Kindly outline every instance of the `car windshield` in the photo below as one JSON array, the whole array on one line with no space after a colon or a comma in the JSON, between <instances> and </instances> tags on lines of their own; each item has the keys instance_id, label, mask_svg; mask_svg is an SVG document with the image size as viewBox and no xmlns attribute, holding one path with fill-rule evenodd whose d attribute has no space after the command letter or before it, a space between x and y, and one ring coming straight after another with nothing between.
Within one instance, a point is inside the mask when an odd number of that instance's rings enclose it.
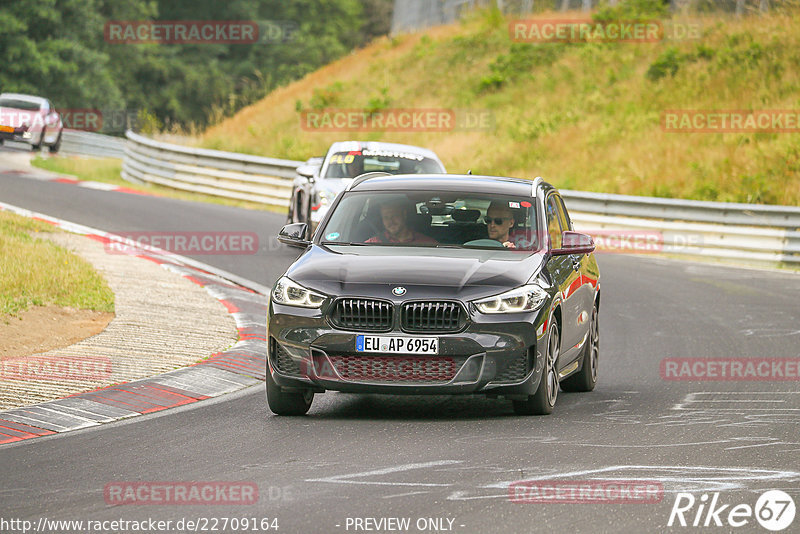
<instances>
[{"instance_id":1,"label":"car windshield","mask_svg":"<svg viewBox=\"0 0 800 534\"><path fill-rule=\"evenodd\" d=\"M436 247L515 250L532 251L539 249L536 212L531 198L482 193L399 191L380 192L347 192L321 231L321 244L333 245Z\"/></svg>"},{"instance_id":2,"label":"car windshield","mask_svg":"<svg viewBox=\"0 0 800 534\"><path fill-rule=\"evenodd\" d=\"M0 107L19 109L25 110L36 111L40 109L40 104L37 102L7 97L2 97L0 100Z\"/></svg>"},{"instance_id":3,"label":"car windshield","mask_svg":"<svg viewBox=\"0 0 800 534\"><path fill-rule=\"evenodd\" d=\"M353 178L361 174L369 172L387 172L393 174L433 174L446 172L436 160L409 152L385 150L355 150L338 152L331 155L326 173L324 178Z\"/></svg>"}]
</instances>

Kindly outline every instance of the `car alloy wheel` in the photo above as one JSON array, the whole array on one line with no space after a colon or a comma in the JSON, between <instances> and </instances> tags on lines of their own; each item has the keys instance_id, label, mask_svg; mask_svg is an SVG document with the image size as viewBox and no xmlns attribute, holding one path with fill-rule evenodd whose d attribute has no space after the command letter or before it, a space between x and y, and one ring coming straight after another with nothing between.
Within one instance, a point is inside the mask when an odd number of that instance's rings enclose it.
<instances>
[{"instance_id":1,"label":"car alloy wheel","mask_svg":"<svg viewBox=\"0 0 800 534\"><path fill-rule=\"evenodd\" d=\"M557 364L560 353L560 339L558 323L551 317L546 351L544 358L544 363L538 388L535 394L528 396L528 400L514 400L513 404L515 413L519 415L547 415L551 413L557 399L559 383L558 378Z\"/></svg>"},{"instance_id":2,"label":"car alloy wheel","mask_svg":"<svg viewBox=\"0 0 800 534\"><path fill-rule=\"evenodd\" d=\"M44 139L46 134L46 130L43 128L40 135L39 142L36 144L31 144L31 147L33 151L39 151L44 143Z\"/></svg>"},{"instance_id":3,"label":"car alloy wheel","mask_svg":"<svg viewBox=\"0 0 800 534\"><path fill-rule=\"evenodd\" d=\"M590 356L589 360L591 373L592 382L596 383L597 379L599 358L599 338L598 315L596 307L594 307L592 315L592 322L590 328Z\"/></svg>"},{"instance_id":4,"label":"car alloy wheel","mask_svg":"<svg viewBox=\"0 0 800 534\"><path fill-rule=\"evenodd\" d=\"M62 132L60 132L58 136L56 141L49 147L49 152L52 153L57 153L60 149L62 141Z\"/></svg>"},{"instance_id":5,"label":"car alloy wheel","mask_svg":"<svg viewBox=\"0 0 800 534\"><path fill-rule=\"evenodd\" d=\"M583 352L583 359L581 369L561 382L561 389L568 392L585 392L592 391L596 384L598 375L599 355L599 338L598 311L595 304L592 311L592 317L588 333L588 337Z\"/></svg>"},{"instance_id":6,"label":"car alloy wheel","mask_svg":"<svg viewBox=\"0 0 800 534\"><path fill-rule=\"evenodd\" d=\"M551 334L549 338L547 355L545 363L546 367L545 372L547 373L546 377L547 395L547 401L550 406L554 406L557 398L559 385L558 380L557 363L560 352L560 338L558 328L556 327L551 330Z\"/></svg>"},{"instance_id":7,"label":"car alloy wheel","mask_svg":"<svg viewBox=\"0 0 800 534\"><path fill-rule=\"evenodd\" d=\"M294 204L292 212L292 223L303 223L307 222L306 219L303 207L303 195L298 192L295 198Z\"/></svg>"}]
</instances>

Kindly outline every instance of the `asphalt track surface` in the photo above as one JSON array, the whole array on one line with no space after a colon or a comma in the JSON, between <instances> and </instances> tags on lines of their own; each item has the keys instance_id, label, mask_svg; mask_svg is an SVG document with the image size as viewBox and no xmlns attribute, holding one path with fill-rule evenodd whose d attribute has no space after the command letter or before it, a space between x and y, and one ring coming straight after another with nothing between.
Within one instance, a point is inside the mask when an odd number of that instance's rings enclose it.
<instances>
[{"instance_id":1,"label":"asphalt track surface","mask_svg":"<svg viewBox=\"0 0 800 534\"><path fill-rule=\"evenodd\" d=\"M398 397L328 393L317 396L307 418L274 418L266 406L263 384L210 401L126 421L0 447L0 518L78 520L217 518L278 518L279 532L356 532L352 518L411 518L410 532L432 531L416 528L419 517L452 519L451 532L729 532L767 532L751 518L744 527L666 528L677 491L720 493L719 503L754 505L763 490L782 489L800 503L800 394L796 381L702 382L665 381L659 375L659 363L665 357L799 357L800 349L800 278L795 274L725 267L641 256L605 254L599 256L602 280L600 379L594 393L560 394L553 415L545 417L515 417L509 402L475 397ZM285 217L279 214L89 189L3 173L0 148L0 201L108 231L249 231L258 233L261 247L257 255L204 255L196 258L269 287L298 254L273 240ZM110 506L104 501L103 486L119 481L246 481L258 484L260 499L255 505L184 505ZM509 502L507 482L523 480L585 480L594 478L656 480L665 486L660 503L584 504L538 504ZM800 532L800 517L784 532ZM693 521L697 506L686 517Z\"/></svg>"}]
</instances>

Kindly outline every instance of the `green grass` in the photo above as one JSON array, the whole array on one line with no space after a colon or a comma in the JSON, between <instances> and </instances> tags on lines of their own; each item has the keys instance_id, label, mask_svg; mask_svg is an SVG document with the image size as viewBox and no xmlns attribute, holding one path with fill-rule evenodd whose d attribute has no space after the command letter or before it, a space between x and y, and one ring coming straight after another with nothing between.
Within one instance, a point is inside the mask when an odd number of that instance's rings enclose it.
<instances>
[{"instance_id":1,"label":"green grass","mask_svg":"<svg viewBox=\"0 0 800 534\"><path fill-rule=\"evenodd\" d=\"M51 225L5 211L0 211L0 318L16 316L32 306L53 305L107 312L114 312L114 295L104 279L86 260L47 240L36 237L36 233L59 231Z\"/></svg>"},{"instance_id":2,"label":"green grass","mask_svg":"<svg viewBox=\"0 0 800 534\"><path fill-rule=\"evenodd\" d=\"M83 181L93 181L111 184L137 191L154 195L194 202L204 202L242 208L272 211L283 213L287 212L285 208L276 208L258 203L218 197L190 192L186 192L154 184L137 184L126 181L121 176L121 160L114 158L89 158L54 156L45 157L37 156L30 162L33 166L57 173L69 175Z\"/></svg>"},{"instance_id":3,"label":"green grass","mask_svg":"<svg viewBox=\"0 0 800 534\"><path fill-rule=\"evenodd\" d=\"M32 160L32 165L52 172L71 175L82 180L96 181L125 187L145 191L148 186L136 186L124 180L120 175L121 167L121 160L113 158L98 158L94 159L74 157L56 156L47 157L37 156Z\"/></svg>"},{"instance_id":4,"label":"green grass","mask_svg":"<svg viewBox=\"0 0 800 534\"><path fill-rule=\"evenodd\" d=\"M800 133L672 133L662 130L661 119L664 110L800 109L800 2L783 2L767 15L737 18L723 13L701 14L687 22L702 22L701 37L693 40L667 40L655 43L512 43L508 31L508 19L493 11L476 13L463 23L431 29L425 33L384 38L275 92L205 132L199 142L203 147L298 160L324 154L331 142L346 139L391 141L426 146L436 151L450 171L529 177L542 176L559 187L611 193L770 204L800 205ZM300 112L324 108L382 109L387 107L488 110L494 118L495 127L484 131L426 132L321 132L301 128ZM661 2L638 0L626 2L618 15L605 11L605 17L632 20L638 9L649 9ZM536 17L565 18L563 13L542 13Z\"/></svg>"}]
</instances>

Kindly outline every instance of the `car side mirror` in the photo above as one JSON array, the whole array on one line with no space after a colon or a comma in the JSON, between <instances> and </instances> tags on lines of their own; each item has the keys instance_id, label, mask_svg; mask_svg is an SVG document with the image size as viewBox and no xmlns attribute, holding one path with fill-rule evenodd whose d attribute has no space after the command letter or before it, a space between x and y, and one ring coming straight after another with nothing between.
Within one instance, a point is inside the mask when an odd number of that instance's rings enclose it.
<instances>
[{"instance_id":1,"label":"car side mirror","mask_svg":"<svg viewBox=\"0 0 800 534\"><path fill-rule=\"evenodd\" d=\"M311 243L307 238L308 226L306 223L293 223L284 226L280 231L277 237L278 241L284 244L295 247L302 248L308 247Z\"/></svg>"},{"instance_id":2,"label":"car side mirror","mask_svg":"<svg viewBox=\"0 0 800 534\"><path fill-rule=\"evenodd\" d=\"M550 252L554 255L560 255L579 254L592 253L595 249L595 245L591 236L582 233L571 231L564 231L562 234L562 247L559 249L554 249Z\"/></svg>"},{"instance_id":3,"label":"car side mirror","mask_svg":"<svg viewBox=\"0 0 800 534\"><path fill-rule=\"evenodd\" d=\"M314 165L301 165L296 168L297 174L301 176L310 180L314 179L314 174L318 167Z\"/></svg>"}]
</instances>

